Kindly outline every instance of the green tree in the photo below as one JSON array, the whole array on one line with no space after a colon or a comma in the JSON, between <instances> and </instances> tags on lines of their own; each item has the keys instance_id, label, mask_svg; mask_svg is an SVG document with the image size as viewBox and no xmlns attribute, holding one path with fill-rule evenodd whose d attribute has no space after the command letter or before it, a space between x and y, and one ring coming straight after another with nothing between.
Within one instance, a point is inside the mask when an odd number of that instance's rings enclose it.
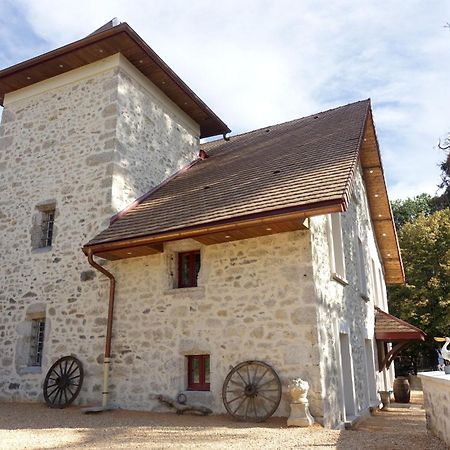
<instances>
[{"instance_id":1,"label":"green tree","mask_svg":"<svg viewBox=\"0 0 450 450\"><path fill-rule=\"evenodd\" d=\"M408 198L404 200L396 200L391 203L394 219L397 230L401 228L403 224L413 221L421 214L428 216L437 210L432 197L425 193L423 193L412 198Z\"/></svg>"},{"instance_id":2,"label":"green tree","mask_svg":"<svg viewBox=\"0 0 450 450\"><path fill-rule=\"evenodd\" d=\"M441 175L441 181L438 187L444 191L441 196L436 198L437 202L439 202L442 207L450 207L450 133L444 140L439 142L438 147L445 152L445 156L444 160L440 163Z\"/></svg>"},{"instance_id":3,"label":"green tree","mask_svg":"<svg viewBox=\"0 0 450 450\"><path fill-rule=\"evenodd\" d=\"M406 353L412 357L416 363L421 360L425 366L432 367L436 361L434 336L450 336L450 209L446 208L430 214L428 210L419 212L416 218L414 207L409 220L404 221L399 231L399 239L405 270L406 284L401 286L393 286L389 288L389 304L391 313L417 326L427 333L428 337L425 344L411 346Z\"/></svg>"}]
</instances>

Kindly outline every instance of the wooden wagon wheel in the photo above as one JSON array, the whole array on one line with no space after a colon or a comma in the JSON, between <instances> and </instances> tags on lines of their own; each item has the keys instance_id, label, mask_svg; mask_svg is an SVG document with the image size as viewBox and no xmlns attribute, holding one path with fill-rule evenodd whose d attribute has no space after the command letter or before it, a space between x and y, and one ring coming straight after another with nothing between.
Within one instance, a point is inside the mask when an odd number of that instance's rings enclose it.
<instances>
[{"instance_id":1,"label":"wooden wagon wheel","mask_svg":"<svg viewBox=\"0 0 450 450\"><path fill-rule=\"evenodd\" d=\"M44 383L43 390L45 402L52 408L65 408L73 402L80 392L84 376L83 368L81 363L77 358L70 356L65 356L56 361L49 370L46 376Z\"/></svg>"},{"instance_id":2,"label":"wooden wagon wheel","mask_svg":"<svg viewBox=\"0 0 450 450\"><path fill-rule=\"evenodd\" d=\"M225 408L229 414L239 420L253 422L263 422L273 415L280 403L282 390L280 380L274 369L266 363L259 361L246 361L239 364L232 369L227 376L224 382L222 390L222 396Z\"/></svg>"}]
</instances>

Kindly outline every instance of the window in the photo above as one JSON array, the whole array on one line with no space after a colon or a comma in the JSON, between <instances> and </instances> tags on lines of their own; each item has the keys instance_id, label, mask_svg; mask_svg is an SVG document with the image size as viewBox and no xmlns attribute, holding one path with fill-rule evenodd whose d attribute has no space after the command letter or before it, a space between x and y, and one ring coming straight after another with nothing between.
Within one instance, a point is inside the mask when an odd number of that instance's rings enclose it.
<instances>
[{"instance_id":1,"label":"window","mask_svg":"<svg viewBox=\"0 0 450 450\"><path fill-rule=\"evenodd\" d=\"M366 271L366 266L364 250L362 241L359 236L357 239L357 261L358 265L359 285L360 294L364 299L368 300L367 280Z\"/></svg>"},{"instance_id":2,"label":"window","mask_svg":"<svg viewBox=\"0 0 450 450\"><path fill-rule=\"evenodd\" d=\"M40 247L49 247L52 245L53 231L54 220L55 214L55 210L42 211L42 228L41 243Z\"/></svg>"},{"instance_id":3,"label":"window","mask_svg":"<svg viewBox=\"0 0 450 450\"><path fill-rule=\"evenodd\" d=\"M375 261L372 257L372 276L373 284L374 300L374 304L382 309L384 309L382 293L381 281L378 277L380 272L377 270Z\"/></svg>"},{"instance_id":4,"label":"window","mask_svg":"<svg viewBox=\"0 0 450 450\"><path fill-rule=\"evenodd\" d=\"M32 236L31 237L33 249L44 248L52 246L54 230L55 212L55 203L37 206L37 211L33 218Z\"/></svg>"},{"instance_id":5,"label":"window","mask_svg":"<svg viewBox=\"0 0 450 450\"><path fill-rule=\"evenodd\" d=\"M42 357L44 338L45 322L45 318L41 318L39 319L33 319L31 322L31 332L30 351L30 355L29 366L41 366L42 362Z\"/></svg>"},{"instance_id":6,"label":"window","mask_svg":"<svg viewBox=\"0 0 450 450\"><path fill-rule=\"evenodd\" d=\"M341 221L341 216L339 212L328 216L328 236L330 256L330 266L333 278L347 285L346 279L345 264L343 244Z\"/></svg>"},{"instance_id":7,"label":"window","mask_svg":"<svg viewBox=\"0 0 450 450\"><path fill-rule=\"evenodd\" d=\"M379 268L378 271L378 278L380 289L380 300L381 308L386 311L387 310L387 306L386 289L384 281L383 282L384 278L381 268Z\"/></svg>"},{"instance_id":8,"label":"window","mask_svg":"<svg viewBox=\"0 0 450 450\"><path fill-rule=\"evenodd\" d=\"M210 391L210 355L187 355L188 363L188 390L206 391Z\"/></svg>"},{"instance_id":9,"label":"window","mask_svg":"<svg viewBox=\"0 0 450 450\"><path fill-rule=\"evenodd\" d=\"M200 268L200 251L193 251L189 252L178 253L178 288L197 287L197 279Z\"/></svg>"}]
</instances>

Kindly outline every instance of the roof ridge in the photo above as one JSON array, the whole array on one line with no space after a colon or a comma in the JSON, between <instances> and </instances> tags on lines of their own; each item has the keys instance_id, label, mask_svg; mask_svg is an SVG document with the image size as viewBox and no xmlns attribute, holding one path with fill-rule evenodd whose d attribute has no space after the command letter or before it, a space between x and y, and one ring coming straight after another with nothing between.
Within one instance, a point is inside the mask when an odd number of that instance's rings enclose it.
<instances>
[{"instance_id":1,"label":"roof ridge","mask_svg":"<svg viewBox=\"0 0 450 450\"><path fill-rule=\"evenodd\" d=\"M367 100L361 101L367 103L366 109L364 117L360 131L358 141L358 150L354 157L351 170L350 170L344 191L344 195L346 206L347 207L348 200L350 196L351 187L353 182L355 178L356 169L361 156L361 150L365 132L367 121L370 115L371 111L371 101L369 97Z\"/></svg>"},{"instance_id":2,"label":"roof ridge","mask_svg":"<svg viewBox=\"0 0 450 450\"><path fill-rule=\"evenodd\" d=\"M370 105L370 98L360 100L353 102L347 103L347 104L321 111L298 118L274 124L268 125L252 130L244 132L239 134L227 136L230 140L234 138L240 137L263 130L268 128L285 125L309 118L317 115L326 113L344 108L353 105L360 103L368 102ZM200 146L207 146L205 145L216 143L224 140L222 137L217 139L213 140L200 144Z\"/></svg>"}]
</instances>

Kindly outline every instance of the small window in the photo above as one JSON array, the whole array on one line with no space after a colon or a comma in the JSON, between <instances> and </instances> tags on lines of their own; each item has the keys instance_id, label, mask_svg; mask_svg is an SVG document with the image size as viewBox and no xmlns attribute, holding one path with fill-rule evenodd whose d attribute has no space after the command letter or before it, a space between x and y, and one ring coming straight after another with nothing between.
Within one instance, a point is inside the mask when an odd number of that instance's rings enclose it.
<instances>
[{"instance_id":1,"label":"small window","mask_svg":"<svg viewBox=\"0 0 450 450\"><path fill-rule=\"evenodd\" d=\"M52 245L55 211L53 208L52 210L42 211L42 225L41 232L42 230L41 239L41 243L40 247L49 247Z\"/></svg>"},{"instance_id":2,"label":"small window","mask_svg":"<svg viewBox=\"0 0 450 450\"><path fill-rule=\"evenodd\" d=\"M200 251L193 251L189 252L178 253L178 287L180 288L197 287L197 279L200 268Z\"/></svg>"},{"instance_id":3,"label":"small window","mask_svg":"<svg viewBox=\"0 0 450 450\"><path fill-rule=\"evenodd\" d=\"M53 242L55 215L55 203L37 206L37 210L32 219L33 220L33 224L31 232L31 237L32 249L35 249L51 247Z\"/></svg>"},{"instance_id":4,"label":"small window","mask_svg":"<svg viewBox=\"0 0 450 450\"><path fill-rule=\"evenodd\" d=\"M42 357L44 340L45 322L45 317L40 319L33 319L31 322L31 330L30 353L30 357L29 366L41 366L42 362Z\"/></svg>"},{"instance_id":5,"label":"small window","mask_svg":"<svg viewBox=\"0 0 450 450\"><path fill-rule=\"evenodd\" d=\"M378 271L378 278L380 289L380 302L382 306L382 309L387 310L388 305L387 304L386 289L384 281L383 282L384 278L381 268L379 268Z\"/></svg>"},{"instance_id":6,"label":"small window","mask_svg":"<svg viewBox=\"0 0 450 450\"><path fill-rule=\"evenodd\" d=\"M188 390L206 391L210 391L210 355L187 355L188 363Z\"/></svg>"},{"instance_id":7,"label":"small window","mask_svg":"<svg viewBox=\"0 0 450 450\"><path fill-rule=\"evenodd\" d=\"M333 277L341 281L346 283L346 279L345 262L343 244L341 221L341 216L339 212L328 216L328 237L330 253L330 266Z\"/></svg>"}]
</instances>

